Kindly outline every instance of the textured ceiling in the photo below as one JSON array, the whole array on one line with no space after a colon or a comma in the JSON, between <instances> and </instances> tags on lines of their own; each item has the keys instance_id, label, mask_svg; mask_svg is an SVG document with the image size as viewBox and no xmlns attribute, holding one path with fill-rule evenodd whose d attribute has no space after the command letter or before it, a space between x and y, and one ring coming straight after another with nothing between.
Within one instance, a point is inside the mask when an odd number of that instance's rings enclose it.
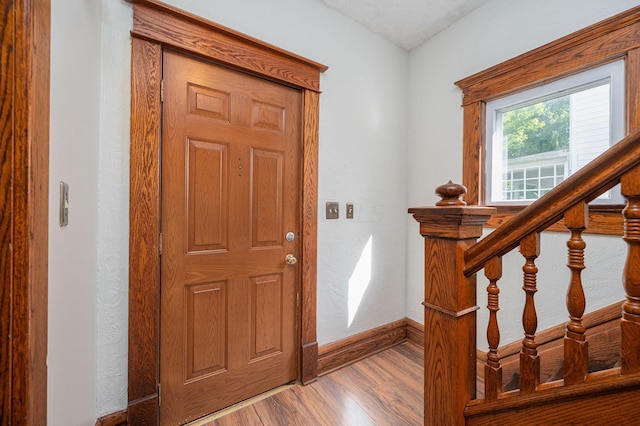
<instances>
[{"instance_id":1,"label":"textured ceiling","mask_svg":"<svg viewBox=\"0 0 640 426\"><path fill-rule=\"evenodd\" d=\"M361 24L371 31L380 34L403 49L409 51L420 45L437 33L450 25L489 0L319 0L324 4Z\"/></svg>"}]
</instances>

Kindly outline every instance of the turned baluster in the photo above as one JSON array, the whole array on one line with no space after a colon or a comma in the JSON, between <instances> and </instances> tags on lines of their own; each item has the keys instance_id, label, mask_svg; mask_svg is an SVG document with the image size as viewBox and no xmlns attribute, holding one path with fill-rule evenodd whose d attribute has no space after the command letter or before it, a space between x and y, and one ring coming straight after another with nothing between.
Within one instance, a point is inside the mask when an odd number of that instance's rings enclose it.
<instances>
[{"instance_id":1,"label":"turned baluster","mask_svg":"<svg viewBox=\"0 0 640 426\"><path fill-rule=\"evenodd\" d=\"M623 271L623 284L626 295L626 299L622 307L621 332L621 368L622 374L627 374L640 372L640 166L623 176L621 180L621 191L627 200L627 205L623 211L624 223L624 240L628 245L627 257Z\"/></svg>"},{"instance_id":2,"label":"turned baluster","mask_svg":"<svg viewBox=\"0 0 640 426\"><path fill-rule=\"evenodd\" d=\"M540 238L538 233L534 232L525 237L520 243L520 251L526 261L523 267L524 277L524 284L523 289L526 293L525 306L523 312L522 320L525 336L522 342L522 347L520 355L520 393L531 393L535 391L540 379L540 362L537 350L537 344L535 341L535 335L537 328L537 315L534 300L534 295L537 291L536 284L536 278L538 269L535 263L535 259L539 256L540 250Z\"/></svg>"},{"instance_id":3,"label":"turned baluster","mask_svg":"<svg viewBox=\"0 0 640 426\"><path fill-rule=\"evenodd\" d=\"M408 210L420 224L420 232L425 241L425 272L424 281L425 332L424 425L465 425L464 411L468 402L475 398L476 378L476 276L466 277L464 273L464 251L482 235L482 226L496 210L488 207L467 206L459 197L466 191L463 186L450 183L439 187L436 192L443 198L433 207L421 207Z\"/></svg>"},{"instance_id":4,"label":"turned baluster","mask_svg":"<svg viewBox=\"0 0 640 426\"><path fill-rule=\"evenodd\" d=\"M488 300L489 320L487 328L487 338L489 349L484 370L485 382L485 400L496 400L502 389L502 369L497 351L500 341L500 332L497 319L497 313L499 309L499 289L497 282L502 276L502 257L494 257L484 266L485 275L489 281L487 289L488 295Z\"/></svg>"},{"instance_id":5,"label":"turned baluster","mask_svg":"<svg viewBox=\"0 0 640 426\"><path fill-rule=\"evenodd\" d=\"M571 238L567 241L568 253L568 266L571 272L571 277L566 299L567 308L569 315L564 342L564 378L565 384L576 384L584 381L588 372L588 343L585 338L585 327L582 322L586 302L581 277L581 271L585 268L584 261L584 251L586 244L582 238L582 234L586 227L588 219L588 206L584 203L579 203L564 214L565 225L571 232Z\"/></svg>"}]
</instances>

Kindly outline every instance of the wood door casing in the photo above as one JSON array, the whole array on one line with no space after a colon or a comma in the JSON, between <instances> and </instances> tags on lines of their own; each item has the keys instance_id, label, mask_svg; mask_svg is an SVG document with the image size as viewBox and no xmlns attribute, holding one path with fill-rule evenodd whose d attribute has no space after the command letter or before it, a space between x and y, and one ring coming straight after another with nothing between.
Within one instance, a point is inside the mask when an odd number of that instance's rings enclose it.
<instances>
[{"instance_id":1,"label":"wood door casing","mask_svg":"<svg viewBox=\"0 0 640 426\"><path fill-rule=\"evenodd\" d=\"M186 422L296 379L296 324L297 268L284 262L286 254L298 255L298 238L288 242L284 235L289 232L299 235L300 211L300 122L301 96L298 90L171 52L164 52L164 85L162 163L162 232L163 238L161 298L161 424L173 424Z\"/></svg>"},{"instance_id":2,"label":"wood door casing","mask_svg":"<svg viewBox=\"0 0 640 426\"><path fill-rule=\"evenodd\" d=\"M320 75L327 67L242 34L153 0L130 0L135 5L132 38L131 155L130 209L128 397L127 417L130 424L157 424L158 418L159 351L160 265L159 246L160 224L160 100L162 68L162 46L173 48L300 89L303 93L302 205L299 267L301 276L299 318L298 317L300 366L297 377L304 383L311 383L317 376L316 309L317 233L318 203L317 197L318 161L319 90Z\"/></svg>"},{"instance_id":3,"label":"wood door casing","mask_svg":"<svg viewBox=\"0 0 640 426\"><path fill-rule=\"evenodd\" d=\"M49 146L50 0L10 0L3 1L0 12L0 188L0 306L0 424L47 424L47 374L48 250Z\"/></svg>"},{"instance_id":4,"label":"wood door casing","mask_svg":"<svg viewBox=\"0 0 640 426\"><path fill-rule=\"evenodd\" d=\"M0 126L2 130L0 142L0 195L0 333L3 337L0 341L0 424L9 424L11 420L11 397L12 393L11 362L11 339L3 336L11 336L12 315L12 282L13 270L12 257L10 248L12 243L12 225L13 215L11 186L13 170L13 146L14 142L13 127L13 72L14 68L13 59L15 14L12 8L0 8L0 33L2 40L0 70L0 105L10 105L10 108L3 107L0 111Z\"/></svg>"}]
</instances>

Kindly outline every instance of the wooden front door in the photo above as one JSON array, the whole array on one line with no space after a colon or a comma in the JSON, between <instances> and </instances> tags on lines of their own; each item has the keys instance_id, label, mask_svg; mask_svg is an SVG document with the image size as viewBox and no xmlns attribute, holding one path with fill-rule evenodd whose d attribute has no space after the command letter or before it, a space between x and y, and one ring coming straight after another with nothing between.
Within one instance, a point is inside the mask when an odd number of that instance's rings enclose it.
<instances>
[{"instance_id":1,"label":"wooden front door","mask_svg":"<svg viewBox=\"0 0 640 426\"><path fill-rule=\"evenodd\" d=\"M160 416L162 425L180 424L197 418L296 379L297 375L296 331L297 269L294 263L299 249L300 197L301 93L297 90L242 73L166 51L163 58L164 97L162 119L162 243L161 266Z\"/></svg>"}]
</instances>

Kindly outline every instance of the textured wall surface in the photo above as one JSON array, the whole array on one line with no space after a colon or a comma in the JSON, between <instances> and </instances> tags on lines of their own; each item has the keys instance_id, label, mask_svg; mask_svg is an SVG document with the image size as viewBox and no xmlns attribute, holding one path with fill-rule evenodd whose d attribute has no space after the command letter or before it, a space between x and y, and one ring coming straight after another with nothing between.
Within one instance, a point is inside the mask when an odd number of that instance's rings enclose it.
<instances>
[{"instance_id":1,"label":"textured wall surface","mask_svg":"<svg viewBox=\"0 0 640 426\"><path fill-rule=\"evenodd\" d=\"M98 216L99 221L97 251L98 256L97 281L97 369L96 373L97 409L99 414L111 413L125 407L127 399L128 291L128 236L129 190L130 66L131 59L129 30L132 17L131 5L123 2L105 1L102 22L102 96L99 157L100 161L98 172L99 182L98 201L99 205Z\"/></svg>"}]
</instances>

